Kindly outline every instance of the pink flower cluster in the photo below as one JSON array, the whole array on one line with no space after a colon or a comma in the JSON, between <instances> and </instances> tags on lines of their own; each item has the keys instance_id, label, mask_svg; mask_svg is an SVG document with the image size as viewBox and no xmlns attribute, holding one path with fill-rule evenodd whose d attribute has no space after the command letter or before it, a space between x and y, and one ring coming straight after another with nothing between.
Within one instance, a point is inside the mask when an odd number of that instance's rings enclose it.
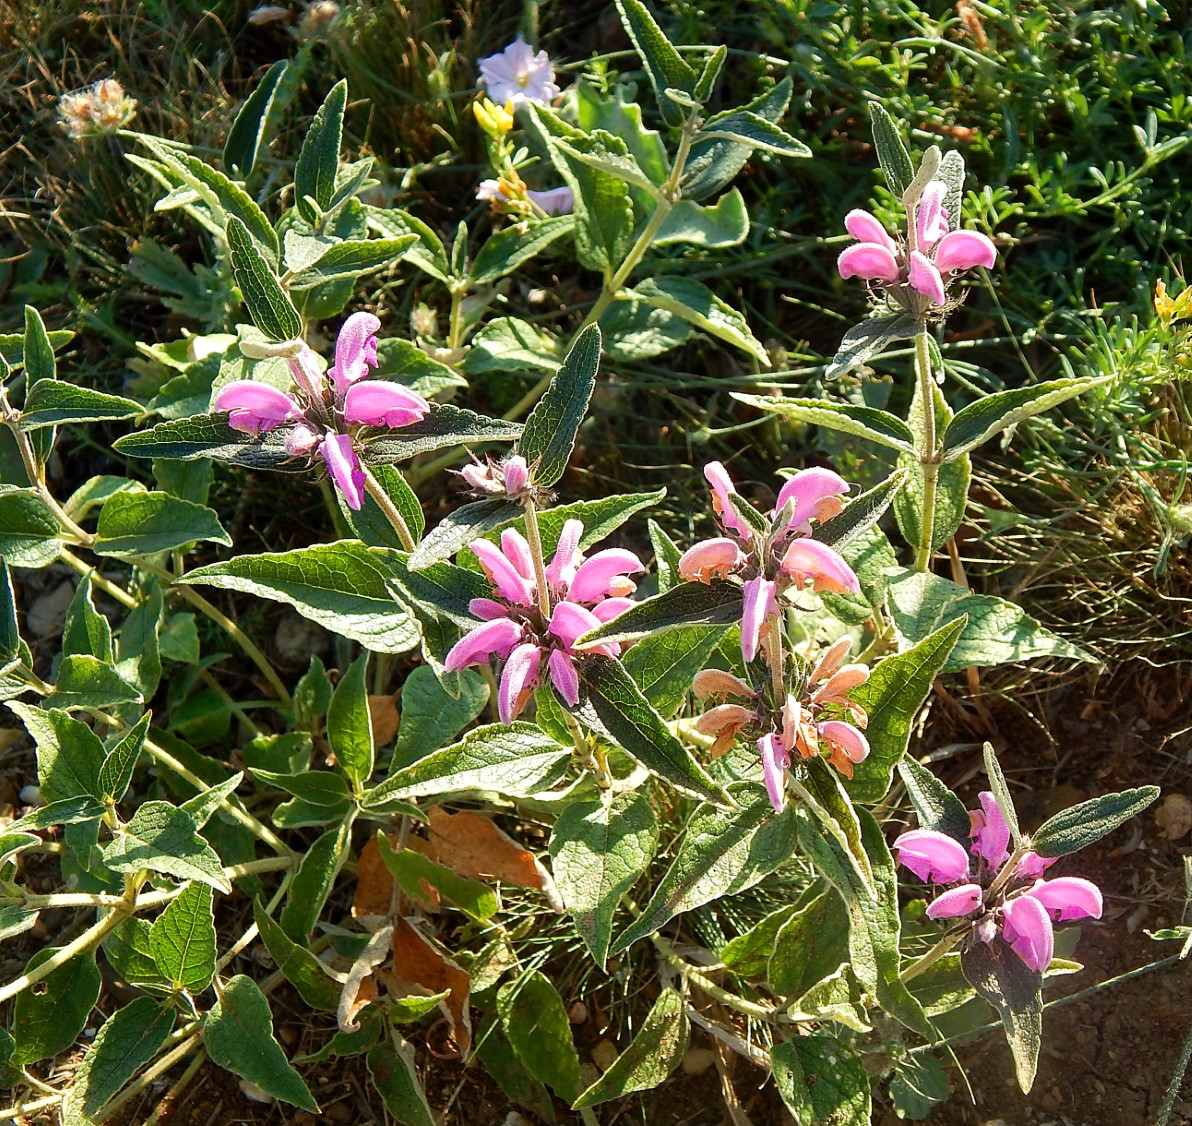
<instances>
[{"instance_id":1,"label":"pink flower cluster","mask_svg":"<svg viewBox=\"0 0 1192 1126\"><path fill-rule=\"evenodd\" d=\"M980 810L970 811L973 843L968 850L954 838L936 830L920 829L904 833L893 842L900 862L923 880L942 885L955 885L939 893L925 912L931 919L972 918L971 942L991 942L1000 932L1004 940L1032 971L1045 972L1054 953L1053 922L1087 917L1100 918L1103 907L1101 891L1090 881L1077 877L1041 878L1054 861L1030 851L1009 854L1010 831L992 792L979 794Z\"/></svg>"},{"instance_id":2,"label":"pink flower cluster","mask_svg":"<svg viewBox=\"0 0 1192 1126\"><path fill-rule=\"evenodd\" d=\"M580 652L572 647L580 636L617 616L634 603L628 597L637 587L627 576L646 570L639 558L627 549L604 549L585 559L579 547L584 528L580 520L565 521L556 552L545 568L547 613L540 606L531 549L525 537L514 528L502 532L500 546L483 539L470 544L494 588L494 597L472 599L469 609L482 621L459 640L445 657L444 665L448 672L487 662L494 655L505 661L498 692L498 710L502 723L510 723L519 715L540 679L544 657L550 682L569 707L579 703L580 689L576 658L592 652L616 657L621 650L617 644L593 645Z\"/></svg>"},{"instance_id":3,"label":"pink flower cluster","mask_svg":"<svg viewBox=\"0 0 1192 1126\"><path fill-rule=\"evenodd\" d=\"M740 580L743 586L742 654L747 663L756 657L763 634L778 620L782 597L789 589L801 590L809 581L815 591L856 592L860 589L856 574L832 547L811 538L811 521L823 522L843 510L840 498L848 492L848 485L838 474L823 468L805 469L794 475L781 489L764 531L751 526L738 507L732 482L721 462L708 463L704 472L712 488L712 505L725 535L697 543L685 552L677 565L682 578L708 583L714 578Z\"/></svg>"},{"instance_id":4,"label":"pink flower cluster","mask_svg":"<svg viewBox=\"0 0 1192 1126\"><path fill-rule=\"evenodd\" d=\"M366 480L353 442L352 429L359 426L401 428L420 420L431 408L423 397L401 385L381 380L366 380L369 368L377 365L379 319L368 313L358 313L348 317L337 338L334 364L325 375L319 371L313 352L304 345L301 351L288 359L297 391L291 395L261 381L237 380L220 389L211 406L214 411L229 411L228 424L235 429L252 434L266 433L282 425L290 425L284 448L294 457L319 454L349 507L357 511L362 507Z\"/></svg>"},{"instance_id":5,"label":"pink flower cluster","mask_svg":"<svg viewBox=\"0 0 1192 1126\"><path fill-rule=\"evenodd\" d=\"M931 180L908 216L907 238L904 245L895 242L875 216L863 209L854 209L846 216L845 225L848 232L858 242L844 250L838 258L838 269L842 278L858 276L881 285L894 295L910 291L919 298L917 312L921 312L924 297L929 306L939 307L947 304L946 277L979 266L991 269L996 259L996 250L991 240L980 232L950 229L949 216L943 205L949 188L943 180Z\"/></svg>"}]
</instances>

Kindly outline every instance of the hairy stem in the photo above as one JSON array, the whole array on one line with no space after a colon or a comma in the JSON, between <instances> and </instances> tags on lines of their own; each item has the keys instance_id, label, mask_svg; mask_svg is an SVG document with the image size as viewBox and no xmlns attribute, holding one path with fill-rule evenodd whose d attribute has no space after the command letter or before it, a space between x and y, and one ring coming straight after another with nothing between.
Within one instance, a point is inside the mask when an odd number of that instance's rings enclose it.
<instances>
[{"instance_id":1,"label":"hairy stem","mask_svg":"<svg viewBox=\"0 0 1192 1126\"><path fill-rule=\"evenodd\" d=\"M549 621L551 613L550 594L547 582L545 564L536 508L532 497L528 491L524 497L526 535L534 568L538 609L543 619L544 625Z\"/></svg>"},{"instance_id":2,"label":"hairy stem","mask_svg":"<svg viewBox=\"0 0 1192 1126\"><path fill-rule=\"evenodd\" d=\"M915 363L922 414L922 438L919 454L923 488L920 536L914 562L914 569L923 573L928 570L932 551L940 464L937 443L935 405L935 390L932 376L929 344L926 331L920 331L915 337Z\"/></svg>"},{"instance_id":3,"label":"hairy stem","mask_svg":"<svg viewBox=\"0 0 1192 1126\"><path fill-rule=\"evenodd\" d=\"M416 549L417 543L404 518L390 497L369 469L362 465L366 489L396 532L405 550L412 552Z\"/></svg>"}]
</instances>

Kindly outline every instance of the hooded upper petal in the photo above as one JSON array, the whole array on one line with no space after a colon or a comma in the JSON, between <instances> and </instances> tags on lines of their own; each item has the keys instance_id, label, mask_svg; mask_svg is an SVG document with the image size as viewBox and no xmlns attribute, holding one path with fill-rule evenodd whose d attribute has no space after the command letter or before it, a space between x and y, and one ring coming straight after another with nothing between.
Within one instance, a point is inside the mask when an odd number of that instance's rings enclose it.
<instances>
[{"instance_id":1,"label":"hooded upper petal","mask_svg":"<svg viewBox=\"0 0 1192 1126\"><path fill-rule=\"evenodd\" d=\"M358 382L349 386L344 397L343 411L346 422L393 428L408 426L422 419L430 411L430 405L422 396L398 384L377 379Z\"/></svg>"},{"instance_id":2,"label":"hooded upper petal","mask_svg":"<svg viewBox=\"0 0 1192 1126\"><path fill-rule=\"evenodd\" d=\"M574 707L579 703L579 680L573 659L563 650L555 649L551 651L548 661L549 672L552 683L559 694L569 706Z\"/></svg>"},{"instance_id":3,"label":"hooded upper petal","mask_svg":"<svg viewBox=\"0 0 1192 1126\"><path fill-rule=\"evenodd\" d=\"M486 540L478 540L469 545L480 561L483 568L502 598L511 603L523 606L531 606L534 599L534 585L519 572L514 563L494 544Z\"/></svg>"},{"instance_id":4,"label":"hooded upper petal","mask_svg":"<svg viewBox=\"0 0 1192 1126\"><path fill-rule=\"evenodd\" d=\"M953 838L935 830L919 829L902 834L893 843L893 847L898 850L898 862L911 870L921 879L943 884L956 882L969 874L969 857L963 846Z\"/></svg>"},{"instance_id":5,"label":"hooded upper petal","mask_svg":"<svg viewBox=\"0 0 1192 1126\"><path fill-rule=\"evenodd\" d=\"M302 415L302 408L291 396L268 384L252 380L239 380L228 383L220 390L212 403L212 411L229 411L228 424L234 429L253 434L265 432Z\"/></svg>"},{"instance_id":6,"label":"hooded upper petal","mask_svg":"<svg viewBox=\"0 0 1192 1126\"><path fill-rule=\"evenodd\" d=\"M286 452L295 457L309 455L322 440L323 434L303 421L298 421L286 436L285 446Z\"/></svg>"},{"instance_id":7,"label":"hooded upper petal","mask_svg":"<svg viewBox=\"0 0 1192 1126\"><path fill-rule=\"evenodd\" d=\"M602 623L606 623L614 619L631 608L636 604L632 599L625 597L610 597L604 599L591 608L594 616Z\"/></svg>"},{"instance_id":8,"label":"hooded upper petal","mask_svg":"<svg viewBox=\"0 0 1192 1126\"><path fill-rule=\"evenodd\" d=\"M615 577L644 572L645 566L633 552L618 548L600 550L583 562L578 568L568 588L567 599L581 603L600 601L610 594L610 583Z\"/></svg>"},{"instance_id":9,"label":"hooded upper petal","mask_svg":"<svg viewBox=\"0 0 1192 1126\"><path fill-rule=\"evenodd\" d=\"M753 660L757 654L763 627L768 619L777 613L776 584L764 578L758 577L745 582L743 589L743 605L741 629L742 654L746 662Z\"/></svg>"},{"instance_id":10,"label":"hooded upper petal","mask_svg":"<svg viewBox=\"0 0 1192 1126\"><path fill-rule=\"evenodd\" d=\"M587 632L598 627L601 623L591 610L569 601L562 601L555 606L547 631L561 641L569 649L578 637Z\"/></svg>"},{"instance_id":11,"label":"hooded upper petal","mask_svg":"<svg viewBox=\"0 0 1192 1126\"><path fill-rule=\"evenodd\" d=\"M1051 921L1042 903L1031 895L1023 895L1006 902L1003 908L1003 933L1006 940L1014 951L1030 969L1040 973L1046 970L1052 960L1054 949L1054 935Z\"/></svg>"},{"instance_id":12,"label":"hooded upper petal","mask_svg":"<svg viewBox=\"0 0 1192 1126\"><path fill-rule=\"evenodd\" d=\"M793 501L795 506L792 521L787 529L804 535L811 534L809 521L813 518L822 521L829 517L820 514L832 509L833 516L839 509L838 498L848 493L849 485L840 475L829 469L818 467L812 467L801 471L788 480L779 491L775 504L775 511L779 513L788 502Z\"/></svg>"},{"instance_id":13,"label":"hooded upper petal","mask_svg":"<svg viewBox=\"0 0 1192 1126\"><path fill-rule=\"evenodd\" d=\"M788 749L784 748L775 734L769 733L758 740L757 745L760 753L764 781L768 795L775 810L780 813L784 807L785 789L785 772L790 766L790 755Z\"/></svg>"},{"instance_id":14,"label":"hooded upper petal","mask_svg":"<svg viewBox=\"0 0 1192 1126\"><path fill-rule=\"evenodd\" d=\"M747 559L735 540L725 537L716 537L695 544L684 552L678 563L678 573L684 580L708 583L715 577L727 577Z\"/></svg>"},{"instance_id":15,"label":"hooded upper petal","mask_svg":"<svg viewBox=\"0 0 1192 1126\"><path fill-rule=\"evenodd\" d=\"M555 589L567 589L582 561L579 546L584 530L582 522L575 519L568 519L563 525L554 556L545 568L548 584Z\"/></svg>"},{"instance_id":16,"label":"hooded upper petal","mask_svg":"<svg viewBox=\"0 0 1192 1126\"><path fill-rule=\"evenodd\" d=\"M856 276L871 280L890 282L898 282L900 274L899 263L893 251L885 246L865 241L846 248L838 257L837 268L841 277L845 279Z\"/></svg>"},{"instance_id":17,"label":"hooded upper petal","mask_svg":"<svg viewBox=\"0 0 1192 1126\"><path fill-rule=\"evenodd\" d=\"M974 231L962 230L952 232L944 236L934 250L933 259L937 270L958 272L978 266L992 268L996 260L996 249L992 241L985 235Z\"/></svg>"},{"instance_id":18,"label":"hooded upper petal","mask_svg":"<svg viewBox=\"0 0 1192 1126\"><path fill-rule=\"evenodd\" d=\"M848 722L837 720L831 720L817 725L817 729L822 737L839 747L852 764L859 763L869 756L870 749L867 739L858 729Z\"/></svg>"},{"instance_id":19,"label":"hooded upper petal","mask_svg":"<svg viewBox=\"0 0 1192 1126\"><path fill-rule=\"evenodd\" d=\"M356 511L362 508L365 490L365 477L350 437L344 434L326 434L317 448L326 464L335 485L341 492L349 508Z\"/></svg>"},{"instance_id":20,"label":"hooded upper petal","mask_svg":"<svg viewBox=\"0 0 1192 1126\"><path fill-rule=\"evenodd\" d=\"M486 621L468 631L450 650L444 660L444 668L451 672L476 664L487 662L492 654L504 659L521 640L524 634L524 627L506 616Z\"/></svg>"},{"instance_id":21,"label":"hooded upper petal","mask_svg":"<svg viewBox=\"0 0 1192 1126\"><path fill-rule=\"evenodd\" d=\"M502 723L509 724L519 715L537 679L541 656L541 649L534 643L526 642L513 649L506 662L498 687L498 713Z\"/></svg>"},{"instance_id":22,"label":"hooded upper petal","mask_svg":"<svg viewBox=\"0 0 1192 1126\"><path fill-rule=\"evenodd\" d=\"M947 184L939 180L932 180L926 185L919 199L916 217L916 235L919 249L926 252L949 231L947 210L942 206L948 190Z\"/></svg>"},{"instance_id":23,"label":"hooded upper petal","mask_svg":"<svg viewBox=\"0 0 1192 1126\"><path fill-rule=\"evenodd\" d=\"M1049 914L1059 922L1082 917L1100 918L1103 910L1103 899L1100 889L1089 880L1077 877L1059 877L1049 880L1041 880L1027 893L1042 904Z\"/></svg>"},{"instance_id":24,"label":"hooded upper petal","mask_svg":"<svg viewBox=\"0 0 1192 1126\"><path fill-rule=\"evenodd\" d=\"M1010 839L1010 831L1004 815L992 793L987 791L978 794L981 809L972 812L974 843L971 848L972 853L983 858L994 869L1000 868L1008 857L1008 847Z\"/></svg>"},{"instance_id":25,"label":"hooded upper petal","mask_svg":"<svg viewBox=\"0 0 1192 1126\"><path fill-rule=\"evenodd\" d=\"M501 550L523 578L532 583L535 577L533 559L529 544L523 534L516 529L510 528L503 531L501 535Z\"/></svg>"},{"instance_id":26,"label":"hooded upper petal","mask_svg":"<svg viewBox=\"0 0 1192 1126\"><path fill-rule=\"evenodd\" d=\"M983 893L981 887L974 883L966 883L940 893L926 909L926 916L933 919L950 918L967 915L976 911L982 904Z\"/></svg>"},{"instance_id":27,"label":"hooded upper petal","mask_svg":"<svg viewBox=\"0 0 1192 1126\"><path fill-rule=\"evenodd\" d=\"M781 565L783 573L799 581L813 580L814 589L842 593L855 593L860 591L859 581L853 570L832 547L814 539L802 538L793 541L784 554Z\"/></svg>"},{"instance_id":28,"label":"hooded upper petal","mask_svg":"<svg viewBox=\"0 0 1192 1126\"><path fill-rule=\"evenodd\" d=\"M722 463L713 462L707 464L704 469L704 475L711 485L713 492L713 506L723 526L746 540L752 539L752 530L737 514L730 500L730 493L735 492L733 483Z\"/></svg>"},{"instance_id":29,"label":"hooded upper petal","mask_svg":"<svg viewBox=\"0 0 1192 1126\"><path fill-rule=\"evenodd\" d=\"M884 247L894 254L897 248L895 242L878 219L869 212L862 209L853 209L846 216L844 225L848 233L860 242L871 243Z\"/></svg>"},{"instance_id":30,"label":"hooded upper petal","mask_svg":"<svg viewBox=\"0 0 1192 1126\"><path fill-rule=\"evenodd\" d=\"M908 279L910 286L918 292L926 297L936 306L943 306L946 301L946 295L940 271L932 261L921 252L916 250L911 252Z\"/></svg>"},{"instance_id":31,"label":"hooded upper petal","mask_svg":"<svg viewBox=\"0 0 1192 1126\"><path fill-rule=\"evenodd\" d=\"M374 314L361 312L352 315L345 321L338 335L335 350L335 363L328 372L338 395L345 395L349 386L367 375L369 366L377 367L377 352L378 342L375 334L380 330L381 322Z\"/></svg>"}]
</instances>

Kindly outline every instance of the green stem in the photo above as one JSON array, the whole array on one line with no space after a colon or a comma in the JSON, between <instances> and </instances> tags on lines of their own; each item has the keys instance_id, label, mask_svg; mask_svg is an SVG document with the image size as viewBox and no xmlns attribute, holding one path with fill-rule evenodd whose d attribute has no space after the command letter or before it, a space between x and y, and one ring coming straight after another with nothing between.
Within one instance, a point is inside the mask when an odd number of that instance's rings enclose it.
<instances>
[{"instance_id":1,"label":"green stem","mask_svg":"<svg viewBox=\"0 0 1192 1126\"><path fill-rule=\"evenodd\" d=\"M954 948L960 936L960 932L948 932L926 953L901 972L899 977L904 984L923 973Z\"/></svg>"},{"instance_id":2,"label":"green stem","mask_svg":"<svg viewBox=\"0 0 1192 1126\"><path fill-rule=\"evenodd\" d=\"M403 517L388 494L368 468L362 465L366 489L393 527L406 551L412 552L417 548L417 543Z\"/></svg>"},{"instance_id":3,"label":"green stem","mask_svg":"<svg viewBox=\"0 0 1192 1126\"><path fill-rule=\"evenodd\" d=\"M915 363L921 408L923 432L919 453L923 488L920 539L914 561L914 569L924 573L929 569L932 552L940 462L937 447L935 404L935 391L932 375L928 337L925 329L915 335Z\"/></svg>"},{"instance_id":4,"label":"green stem","mask_svg":"<svg viewBox=\"0 0 1192 1126\"><path fill-rule=\"evenodd\" d=\"M550 594L547 583L545 565L536 509L532 496L527 492L524 499L526 535L534 568L538 608L543 620L544 626L548 623L551 615Z\"/></svg>"},{"instance_id":5,"label":"green stem","mask_svg":"<svg viewBox=\"0 0 1192 1126\"><path fill-rule=\"evenodd\" d=\"M59 559L82 576L89 577L93 585L129 609L135 609L139 604L136 598L117 584L101 575L95 568L82 560L64 547L60 552Z\"/></svg>"}]
</instances>

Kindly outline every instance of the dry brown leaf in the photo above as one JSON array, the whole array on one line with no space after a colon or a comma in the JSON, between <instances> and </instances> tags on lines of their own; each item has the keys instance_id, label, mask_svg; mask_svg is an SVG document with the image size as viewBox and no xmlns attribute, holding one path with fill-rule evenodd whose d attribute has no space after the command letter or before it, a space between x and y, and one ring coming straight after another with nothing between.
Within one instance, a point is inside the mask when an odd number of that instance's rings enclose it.
<instances>
[{"instance_id":1,"label":"dry brown leaf","mask_svg":"<svg viewBox=\"0 0 1192 1126\"><path fill-rule=\"evenodd\" d=\"M502 831L489 818L467 811L451 814L439 806L429 812L429 842L434 853L432 857L462 876L475 879L494 878L512 886L540 889L544 888L544 872L534 856Z\"/></svg>"},{"instance_id":2,"label":"dry brown leaf","mask_svg":"<svg viewBox=\"0 0 1192 1126\"><path fill-rule=\"evenodd\" d=\"M358 918L369 916L388 916L391 909L394 882L380 855L375 835L367 841L359 857L357 875L357 886L352 911L353 917ZM396 847L397 837L390 834L389 839Z\"/></svg>"},{"instance_id":3,"label":"dry brown leaf","mask_svg":"<svg viewBox=\"0 0 1192 1126\"><path fill-rule=\"evenodd\" d=\"M395 976L408 986L420 986L434 995L448 989L451 993L439 1006L444 1012L451 1026L455 1043L462 1057L467 1056L471 1043L471 1025L468 1004L471 981L469 974L443 954L425 938L405 918L397 917L392 942Z\"/></svg>"},{"instance_id":4,"label":"dry brown leaf","mask_svg":"<svg viewBox=\"0 0 1192 1126\"><path fill-rule=\"evenodd\" d=\"M399 726L399 718L396 695L368 695L368 703L373 733L374 747L379 748L391 744L395 739Z\"/></svg>"}]
</instances>

